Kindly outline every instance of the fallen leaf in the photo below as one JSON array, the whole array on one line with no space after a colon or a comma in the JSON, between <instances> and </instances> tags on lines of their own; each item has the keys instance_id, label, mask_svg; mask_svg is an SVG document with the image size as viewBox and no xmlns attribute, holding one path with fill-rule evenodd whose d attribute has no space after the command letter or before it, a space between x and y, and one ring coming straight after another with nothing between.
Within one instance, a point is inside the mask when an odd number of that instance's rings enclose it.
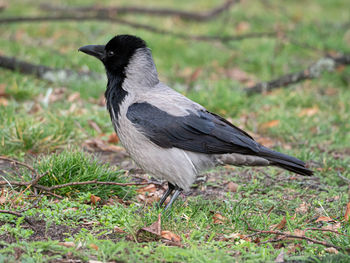
<instances>
[{"instance_id":1,"label":"fallen leaf","mask_svg":"<svg viewBox=\"0 0 350 263\"><path fill-rule=\"evenodd\" d=\"M255 84L255 79L253 76L246 72L236 67L235 68L231 68L227 69L224 70L225 75L229 78L237 81L247 86L251 86Z\"/></svg>"},{"instance_id":2,"label":"fallen leaf","mask_svg":"<svg viewBox=\"0 0 350 263\"><path fill-rule=\"evenodd\" d=\"M89 126L93 129L99 134L103 133L102 132L101 128L99 127L97 123L92 120L88 120L88 122Z\"/></svg>"},{"instance_id":3,"label":"fallen leaf","mask_svg":"<svg viewBox=\"0 0 350 263\"><path fill-rule=\"evenodd\" d=\"M2 97L0 97L0 106L6 106L4 107L8 106L8 100Z\"/></svg>"},{"instance_id":4,"label":"fallen leaf","mask_svg":"<svg viewBox=\"0 0 350 263\"><path fill-rule=\"evenodd\" d=\"M322 227L322 229L334 231L339 231L337 230L341 227L341 223L339 222L335 222L337 223L329 224L328 224Z\"/></svg>"},{"instance_id":5,"label":"fallen leaf","mask_svg":"<svg viewBox=\"0 0 350 263\"><path fill-rule=\"evenodd\" d=\"M8 95L6 93L6 84L2 83L1 85L0 83L0 97Z\"/></svg>"},{"instance_id":6,"label":"fallen leaf","mask_svg":"<svg viewBox=\"0 0 350 263\"><path fill-rule=\"evenodd\" d=\"M301 117L305 116L310 117L318 113L319 112L319 108L317 106L310 108L306 108L300 111L301 112L297 115L300 117Z\"/></svg>"},{"instance_id":7,"label":"fallen leaf","mask_svg":"<svg viewBox=\"0 0 350 263\"><path fill-rule=\"evenodd\" d=\"M154 184L150 184L144 187L140 187L139 189L135 190L140 193L144 193L148 192L151 193L157 191L157 189L155 185Z\"/></svg>"},{"instance_id":8,"label":"fallen leaf","mask_svg":"<svg viewBox=\"0 0 350 263\"><path fill-rule=\"evenodd\" d=\"M284 262L284 258L285 254L283 248L277 257L276 256L275 262L279 263L283 263Z\"/></svg>"},{"instance_id":9,"label":"fallen leaf","mask_svg":"<svg viewBox=\"0 0 350 263\"><path fill-rule=\"evenodd\" d=\"M75 243L70 241L65 241L67 242L59 242L58 244L62 246L64 246L68 248L73 247L75 247Z\"/></svg>"},{"instance_id":10,"label":"fallen leaf","mask_svg":"<svg viewBox=\"0 0 350 263\"><path fill-rule=\"evenodd\" d=\"M73 102L79 99L80 98L80 94L79 92L75 92L69 95L67 100L70 102Z\"/></svg>"},{"instance_id":11,"label":"fallen leaf","mask_svg":"<svg viewBox=\"0 0 350 263\"><path fill-rule=\"evenodd\" d=\"M239 34L244 33L250 29L250 23L246 21L242 21L238 23L238 24L235 28L237 33Z\"/></svg>"},{"instance_id":12,"label":"fallen leaf","mask_svg":"<svg viewBox=\"0 0 350 263\"><path fill-rule=\"evenodd\" d=\"M119 227L118 226L114 226L113 230L114 228L114 232L119 233L127 233Z\"/></svg>"},{"instance_id":13,"label":"fallen leaf","mask_svg":"<svg viewBox=\"0 0 350 263\"><path fill-rule=\"evenodd\" d=\"M93 244L89 244L89 247L97 251L99 250L99 247L95 244L91 243Z\"/></svg>"},{"instance_id":14,"label":"fallen leaf","mask_svg":"<svg viewBox=\"0 0 350 263\"><path fill-rule=\"evenodd\" d=\"M101 225L101 222L97 221L88 221L81 224L85 226L96 225Z\"/></svg>"},{"instance_id":15,"label":"fallen leaf","mask_svg":"<svg viewBox=\"0 0 350 263\"><path fill-rule=\"evenodd\" d=\"M314 222L337 222L335 220L327 216L321 216Z\"/></svg>"},{"instance_id":16,"label":"fallen leaf","mask_svg":"<svg viewBox=\"0 0 350 263\"><path fill-rule=\"evenodd\" d=\"M2 205L6 203L6 199L7 199L4 192L4 188L2 188L2 192L0 198L0 205Z\"/></svg>"},{"instance_id":17,"label":"fallen leaf","mask_svg":"<svg viewBox=\"0 0 350 263\"><path fill-rule=\"evenodd\" d=\"M116 133L111 133L113 134L110 134L108 139L108 143L112 143L117 144L119 141L119 139Z\"/></svg>"},{"instance_id":18,"label":"fallen leaf","mask_svg":"<svg viewBox=\"0 0 350 263\"><path fill-rule=\"evenodd\" d=\"M338 254L339 252L336 248L330 247L323 249L328 253L334 254Z\"/></svg>"},{"instance_id":19,"label":"fallen leaf","mask_svg":"<svg viewBox=\"0 0 350 263\"><path fill-rule=\"evenodd\" d=\"M192 73L187 80L187 83L190 84L196 81L200 75L202 71L202 68L196 68Z\"/></svg>"},{"instance_id":20,"label":"fallen leaf","mask_svg":"<svg viewBox=\"0 0 350 263\"><path fill-rule=\"evenodd\" d=\"M97 150L109 152L120 152L124 149L122 147L114 145L108 145L107 143L100 139L96 138L92 139L89 139L84 142L84 146L88 148L89 150L93 151L97 149Z\"/></svg>"},{"instance_id":21,"label":"fallen leaf","mask_svg":"<svg viewBox=\"0 0 350 263\"><path fill-rule=\"evenodd\" d=\"M295 229L292 234L297 236L301 237L305 236L305 230Z\"/></svg>"},{"instance_id":22,"label":"fallen leaf","mask_svg":"<svg viewBox=\"0 0 350 263\"><path fill-rule=\"evenodd\" d=\"M66 91L67 89L63 87L54 89L53 90L51 94L49 94L49 101L51 102L55 102L63 99Z\"/></svg>"},{"instance_id":23,"label":"fallen leaf","mask_svg":"<svg viewBox=\"0 0 350 263\"><path fill-rule=\"evenodd\" d=\"M271 120L271 121L261 124L260 127L261 130L268 130L266 129L271 128L277 126L278 126L280 121L278 120Z\"/></svg>"},{"instance_id":24,"label":"fallen leaf","mask_svg":"<svg viewBox=\"0 0 350 263\"><path fill-rule=\"evenodd\" d=\"M177 235L170 231L164 230L165 231L161 231L161 237L165 239L169 240L173 242L180 243L181 240L180 236Z\"/></svg>"},{"instance_id":25,"label":"fallen leaf","mask_svg":"<svg viewBox=\"0 0 350 263\"><path fill-rule=\"evenodd\" d=\"M272 139L268 137L264 137L258 136L257 138L256 136L256 141L261 144L265 146L265 147L269 147L270 148L276 146L277 142Z\"/></svg>"},{"instance_id":26,"label":"fallen leaf","mask_svg":"<svg viewBox=\"0 0 350 263\"><path fill-rule=\"evenodd\" d=\"M144 227L138 230L136 234L136 237L139 242L143 241L145 241L141 239L141 233L145 232L156 236L156 238L160 238L161 236L161 214L158 215L158 220L156 221L151 225L147 227Z\"/></svg>"},{"instance_id":27,"label":"fallen leaf","mask_svg":"<svg viewBox=\"0 0 350 263\"><path fill-rule=\"evenodd\" d=\"M228 190L231 192L237 192L238 186L239 185L233 182L229 182L227 185Z\"/></svg>"},{"instance_id":28,"label":"fallen leaf","mask_svg":"<svg viewBox=\"0 0 350 263\"><path fill-rule=\"evenodd\" d=\"M298 208L296 208L296 212L299 213L303 214L307 213L308 210L310 205L304 202L300 204Z\"/></svg>"},{"instance_id":29,"label":"fallen leaf","mask_svg":"<svg viewBox=\"0 0 350 263\"><path fill-rule=\"evenodd\" d=\"M216 224L224 224L224 221L228 220L227 219L227 218L223 216L219 213L215 213L213 216L213 223Z\"/></svg>"},{"instance_id":30,"label":"fallen leaf","mask_svg":"<svg viewBox=\"0 0 350 263\"><path fill-rule=\"evenodd\" d=\"M344 214L345 221L349 221L350 211L350 202L348 202L346 209L345 216Z\"/></svg>"},{"instance_id":31,"label":"fallen leaf","mask_svg":"<svg viewBox=\"0 0 350 263\"><path fill-rule=\"evenodd\" d=\"M284 216L282 220L277 224L272 225L271 224L270 229L276 230L276 229L280 230L284 228L287 222L285 216Z\"/></svg>"},{"instance_id":32,"label":"fallen leaf","mask_svg":"<svg viewBox=\"0 0 350 263\"><path fill-rule=\"evenodd\" d=\"M101 198L92 194L90 196L91 203L94 205L100 201L101 201Z\"/></svg>"}]
</instances>

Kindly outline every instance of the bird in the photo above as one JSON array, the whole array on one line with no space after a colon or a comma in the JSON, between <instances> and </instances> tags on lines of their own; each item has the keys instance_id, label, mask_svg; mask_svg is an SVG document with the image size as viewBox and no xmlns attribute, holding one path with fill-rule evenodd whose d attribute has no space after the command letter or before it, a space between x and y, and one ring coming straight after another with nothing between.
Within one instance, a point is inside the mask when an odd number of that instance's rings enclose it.
<instances>
[{"instance_id":1,"label":"bird","mask_svg":"<svg viewBox=\"0 0 350 263\"><path fill-rule=\"evenodd\" d=\"M151 51L144 40L136 36L127 34L114 36L106 45L90 45L82 46L78 50L99 59L104 65L108 81L105 93L106 104L112 123L121 143L134 161L144 170L156 178L167 181L168 187L159 202L159 208L163 205L166 199L171 195L170 200L162 211L169 209L182 191L188 191L198 175L204 171L219 165L250 166L276 166L301 175L309 176L314 173L306 167L304 162L294 157L270 149L258 143L249 134L217 114L211 112L201 105L184 96L160 81Z\"/></svg>"}]
</instances>

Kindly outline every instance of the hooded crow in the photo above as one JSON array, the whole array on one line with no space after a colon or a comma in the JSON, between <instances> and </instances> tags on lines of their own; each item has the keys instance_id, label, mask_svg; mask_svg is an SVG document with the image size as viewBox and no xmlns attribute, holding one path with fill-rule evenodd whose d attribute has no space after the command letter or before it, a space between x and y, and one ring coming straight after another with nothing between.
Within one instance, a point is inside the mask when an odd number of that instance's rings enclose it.
<instances>
[{"instance_id":1,"label":"hooded crow","mask_svg":"<svg viewBox=\"0 0 350 263\"><path fill-rule=\"evenodd\" d=\"M107 107L116 132L121 142L132 158L139 166L156 177L167 181L169 186L160 201L160 207L169 195L174 192L165 210L169 208L183 190L188 190L195 180L198 174L214 166L228 164L238 166L266 166L273 165L303 175L312 175L312 171L306 168L304 162L296 158L272 150L258 143L247 133L216 114L209 112L202 106L196 103L159 81L157 71L150 50L142 39L131 35L118 35L113 38L105 45L90 45L79 48L80 51L98 58L105 66L108 82L105 94Z\"/></svg>"}]
</instances>

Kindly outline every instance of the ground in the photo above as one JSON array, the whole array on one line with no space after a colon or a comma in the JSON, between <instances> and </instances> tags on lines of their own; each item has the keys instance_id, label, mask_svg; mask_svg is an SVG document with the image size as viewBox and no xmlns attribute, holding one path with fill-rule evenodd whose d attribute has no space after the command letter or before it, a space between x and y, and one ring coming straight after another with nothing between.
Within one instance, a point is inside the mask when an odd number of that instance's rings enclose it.
<instances>
[{"instance_id":1,"label":"ground","mask_svg":"<svg viewBox=\"0 0 350 263\"><path fill-rule=\"evenodd\" d=\"M303 70L322 57L349 54L350 36L348 4L346 0L269 1L240 1L214 19L203 22L185 20L178 17L153 17L148 15L120 14L123 19L180 33L176 35L162 34L109 21L52 21L0 24L0 55L12 56L36 64L79 72L98 72L87 77L59 77L49 80L0 68L0 155L28 164L35 172L5 159L0 160L0 210L19 212L19 216L0 212L0 262L233 262L348 262L350 258L349 192L350 130L350 67L340 66L333 72L325 72L318 77L268 92L249 95L244 89L261 81L268 81L283 75ZM181 195L171 211L160 218L156 202L166 188L166 183L157 181L134 164L115 137L103 99L106 82L103 66L95 59L76 51L85 44L105 44L112 36L123 33L134 34L145 39L151 48L161 80L211 111L220 114L250 134L264 145L306 161L308 167L314 171L314 176L304 177L275 168L223 167L209 171L199 178L190 191ZM41 10L37 1L3 1L2 17L56 15L60 12ZM204 0L194 2L182 1L147 1L147 6L166 7L193 11L208 10L222 3ZM44 176L36 183L48 187L61 184L94 180L109 182L144 184L127 186L86 184L45 191L27 185L20 187L7 182L32 182L37 173ZM231 41L201 41L179 35L241 36L260 32L264 35ZM145 1L100 1L98 5L146 5ZM62 1L54 4L75 7L89 5L94 1Z\"/></svg>"}]
</instances>

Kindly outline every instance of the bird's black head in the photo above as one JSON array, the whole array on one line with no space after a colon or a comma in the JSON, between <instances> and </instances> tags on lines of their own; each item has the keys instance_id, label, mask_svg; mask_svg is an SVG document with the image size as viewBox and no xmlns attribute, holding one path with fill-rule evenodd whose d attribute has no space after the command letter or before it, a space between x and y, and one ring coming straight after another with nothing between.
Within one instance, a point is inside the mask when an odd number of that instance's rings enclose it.
<instances>
[{"instance_id":1,"label":"bird's black head","mask_svg":"<svg viewBox=\"0 0 350 263\"><path fill-rule=\"evenodd\" d=\"M124 75L124 71L130 60L130 59L134 54L137 49L147 47L145 41L138 37L130 35L118 35L113 38L105 45L90 45L79 48L79 50L89 55L94 56L102 61L108 73L118 75Z\"/></svg>"}]
</instances>

